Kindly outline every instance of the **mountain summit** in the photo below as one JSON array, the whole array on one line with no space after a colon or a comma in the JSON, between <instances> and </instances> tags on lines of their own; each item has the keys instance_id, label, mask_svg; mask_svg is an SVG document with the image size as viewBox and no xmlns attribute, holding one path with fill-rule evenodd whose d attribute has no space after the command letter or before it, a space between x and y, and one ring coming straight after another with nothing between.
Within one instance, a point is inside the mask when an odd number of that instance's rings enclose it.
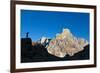
<instances>
[{"instance_id":1,"label":"mountain summit","mask_svg":"<svg viewBox=\"0 0 100 73\"><path fill-rule=\"evenodd\" d=\"M77 52L83 51L85 46L89 44L88 43L87 40L86 40L82 38L78 38L74 36L73 35L70 31L69 29L63 29L62 33L56 34L56 37L50 41L48 46L47 49L48 53L49 53L58 57L62 58L66 56L66 55L73 56L75 55L73 54L79 53Z\"/></svg>"}]
</instances>

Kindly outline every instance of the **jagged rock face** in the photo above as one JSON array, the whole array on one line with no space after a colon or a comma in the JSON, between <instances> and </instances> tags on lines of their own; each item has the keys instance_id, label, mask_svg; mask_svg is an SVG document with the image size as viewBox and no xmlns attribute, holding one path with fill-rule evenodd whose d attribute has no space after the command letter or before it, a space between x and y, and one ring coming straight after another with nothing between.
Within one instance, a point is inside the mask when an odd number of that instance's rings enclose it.
<instances>
[{"instance_id":1,"label":"jagged rock face","mask_svg":"<svg viewBox=\"0 0 100 73\"><path fill-rule=\"evenodd\" d=\"M42 45L45 41L46 42L47 37L46 39L46 37L42 37L40 42Z\"/></svg>"},{"instance_id":2,"label":"jagged rock face","mask_svg":"<svg viewBox=\"0 0 100 73\"><path fill-rule=\"evenodd\" d=\"M88 44L88 42L86 40L79 38L74 37L70 31L69 29L63 29L63 32L61 34L57 34L55 38L51 40L47 48L47 50L49 53L58 57L62 57L61 58L65 57L65 55L73 56L74 54L79 52L83 50L84 50L84 46Z\"/></svg>"},{"instance_id":3,"label":"jagged rock face","mask_svg":"<svg viewBox=\"0 0 100 73\"><path fill-rule=\"evenodd\" d=\"M47 47L51 39L45 38L47 37L43 37L39 40L41 41L36 42L41 44L46 48Z\"/></svg>"}]
</instances>

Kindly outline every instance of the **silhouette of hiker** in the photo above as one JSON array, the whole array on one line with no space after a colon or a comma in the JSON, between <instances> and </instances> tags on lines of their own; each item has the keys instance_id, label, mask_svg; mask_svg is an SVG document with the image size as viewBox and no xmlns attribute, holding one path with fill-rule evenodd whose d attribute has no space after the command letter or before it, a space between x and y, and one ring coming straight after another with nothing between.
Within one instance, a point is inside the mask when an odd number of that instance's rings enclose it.
<instances>
[{"instance_id":1,"label":"silhouette of hiker","mask_svg":"<svg viewBox=\"0 0 100 73\"><path fill-rule=\"evenodd\" d=\"M28 36L29 32L26 33L26 38L28 38Z\"/></svg>"}]
</instances>

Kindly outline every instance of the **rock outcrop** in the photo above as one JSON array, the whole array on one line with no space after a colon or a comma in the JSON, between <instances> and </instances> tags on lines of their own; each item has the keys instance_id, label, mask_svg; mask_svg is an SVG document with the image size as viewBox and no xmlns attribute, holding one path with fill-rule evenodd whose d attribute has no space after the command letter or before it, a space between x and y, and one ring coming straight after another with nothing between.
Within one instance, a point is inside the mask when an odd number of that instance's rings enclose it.
<instances>
[{"instance_id":1,"label":"rock outcrop","mask_svg":"<svg viewBox=\"0 0 100 73\"><path fill-rule=\"evenodd\" d=\"M21 38L21 58L28 57L30 57L32 49L32 42L31 38Z\"/></svg>"},{"instance_id":2,"label":"rock outcrop","mask_svg":"<svg viewBox=\"0 0 100 73\"><path fill-rule=\"evenodd\" d=\"M48 46L51 39L50 39L46 37L42 37L39 41L36 42L40 44L41 44L46 48Z\"/></svg>"},{"instance_id":3,"label":"rock outcrop","mask_svg":"<svg viewBox=\"0 0 100 73\"><path fill-rule=\"evenodd\" d=\"M70 31L69 29L63 29L63 32L61 34L57 34L55 38L51 40L47 48L48 53L49 53L55 56L62 58L66 56L66 55L73 56L75 55L73 54L75 54L85 49L84 48L87 44L88 46L88 44L87 40L86 40L82 38L77 38L74 36L73 35Z\"/></svg>"},{"instance_id":4,"label":"rock outcrop","mask_svg":"<svg viewBox=\"0 0 100 73\"><path fill-rule=\"evenodd\" d=\"M68 54L64 57L63 58L61 57L56 56L53 54L48 53L48 51L46 47L41 44L36 42L32 42L31 38L21 38L21 61L22 63L31 62L40 62L55 61L61 61L76 60L85 60L89 59L90 55L89 57L89 44L84 47L84 50L81 51L75 54L73 55L75 56L69 56Z\"/></svg>"}]
</instances>

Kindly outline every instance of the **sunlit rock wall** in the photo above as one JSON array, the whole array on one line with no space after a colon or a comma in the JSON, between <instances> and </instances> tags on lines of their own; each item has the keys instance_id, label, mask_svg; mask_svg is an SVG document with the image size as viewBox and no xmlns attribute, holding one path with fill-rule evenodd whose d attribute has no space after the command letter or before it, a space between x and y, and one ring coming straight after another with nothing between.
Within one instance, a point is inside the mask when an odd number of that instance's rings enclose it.
<instances>
[{"instance_id":1,"label":"sunlit rock wall","mask_svg":"<svg viewBox=\"0 0 100 73\"><path fill-rule=\"evenodd\" d=\"M87 40L86 40L82 38L78 38L74 36L73 35L70 31L69 29L63 29L62 33L58 34L57 34L55 38L51 40L47 48L47 51L51 54L56 56L59 57L63 58L64 57L67 55L72 56L76 53L80 52L81 51L85 49L83 47L87 45L88 44Z\"/></svg>"}]
</instances>

